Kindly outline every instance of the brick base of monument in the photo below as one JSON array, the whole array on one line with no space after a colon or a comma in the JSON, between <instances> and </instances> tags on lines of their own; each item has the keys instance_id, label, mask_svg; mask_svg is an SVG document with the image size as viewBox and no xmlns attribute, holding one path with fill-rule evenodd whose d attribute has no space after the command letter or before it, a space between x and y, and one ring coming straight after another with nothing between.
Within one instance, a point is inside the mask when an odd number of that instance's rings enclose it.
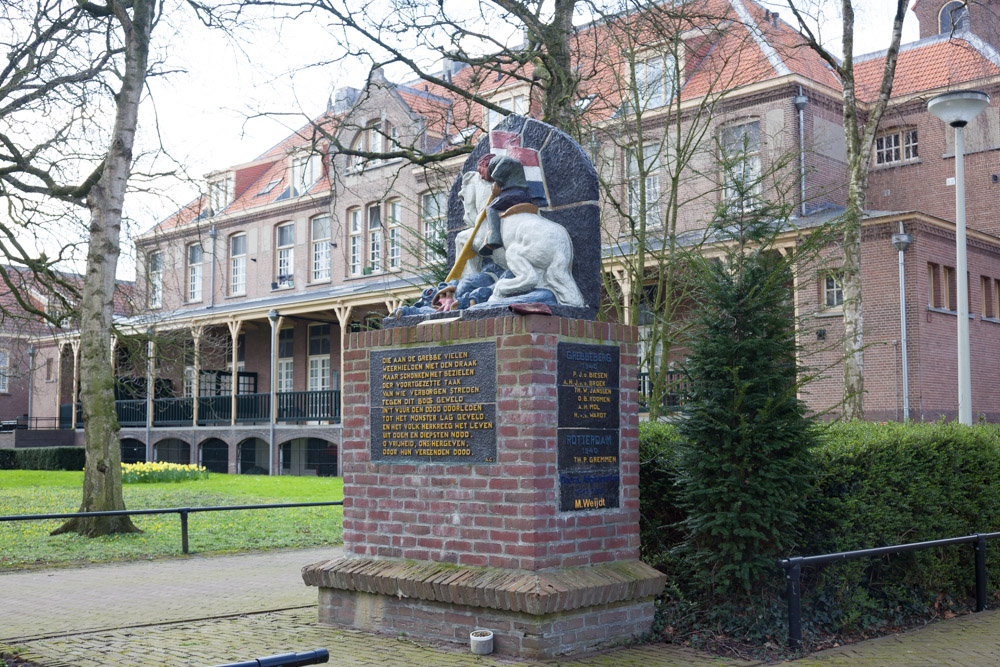
<instances>
[{"instance_id":1,"label":"brick base of monument","mask_svg":"<svg viewBox=\"0 0 1000 667\"><path fill-rule=\"evenodd\" d=\"M307 584L319 586L319 622L421 638L466 643L473 629L493 630L495 651L530 658L549 658L608 646L649 631L654 615L653 597L664 588L664 576L638 561L534 573L481 569L467 569L420 563L346 558L307 566L302 573Z\"/></svg>"},{"instance_id":2,"label":"brick base of monument","mask_svg":"<svg viewBox=\"0 0 1000 667\"><path fill-rule=\"evenodd\" d=\"M321 622L465 643L472 628L493 630L496 651L527 657L552 657L624 641L650 629L654 598L665 586L665 577L639 561L637 334L630 326L530 315L424 324L351 334L345 342L343 402L344 558L305 566L304 582L318 587Z\"/></svg>"}]
</instances>

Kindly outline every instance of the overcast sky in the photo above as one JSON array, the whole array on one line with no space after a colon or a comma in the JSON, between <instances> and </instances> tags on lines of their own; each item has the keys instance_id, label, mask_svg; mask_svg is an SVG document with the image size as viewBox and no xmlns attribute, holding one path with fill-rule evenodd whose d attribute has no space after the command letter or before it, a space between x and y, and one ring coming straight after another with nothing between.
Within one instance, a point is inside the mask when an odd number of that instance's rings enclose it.
<instances>
[{"instance_id":1,"label":"overcast sky","mask_svg":"<svg viewBox=\"0 0 1000 667\"><path fill-rule=\"evenodd\" d=\"M312 67L315 62L332 59L336 44L319 20L306 16L294 21L261 23L258 27L244 30L234 39L186 19L180 26L164 26L154 36L171 74L149 80L150 97L143 103L140 133L146 147L161 142L172 160L181 165L191 181L160 182L156 196L130 196L125 209L134 222L125 229L130 235L144 231L198 194L198 186L208 172L255 159L306 121L322 112L335 88L345 85L359 87L363 84L369 64L355 61ZM858 0L858 54L887 47L893 9L891 0ZM831 50L839 50L839 19L834 13L821 16L820 34ZM135 272L131 240L126 240L119 275L130 280ZM917 39L916 19L910 12L904 26L904 42ZM785 3L768 3L790 23L794 20ZM169 168L170 161L160 158L155 166ZM283 117L273 116L273 111L290 114Z\"/></svg>"}]
</instances>

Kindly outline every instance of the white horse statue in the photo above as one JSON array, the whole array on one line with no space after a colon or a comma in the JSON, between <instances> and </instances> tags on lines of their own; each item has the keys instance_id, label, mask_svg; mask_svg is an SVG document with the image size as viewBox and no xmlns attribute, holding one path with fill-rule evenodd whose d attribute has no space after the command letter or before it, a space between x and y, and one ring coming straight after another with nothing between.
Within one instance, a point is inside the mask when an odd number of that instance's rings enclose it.
<instances>
[{"instance_id":1,"label":"white horse statue","mask_svg":"<svg viewBox=\"0 0 1000 667\"><path fill-rule=\"evenodd\" d=\"M582 294L572 276L573 246L571 238L564 227L540 215L531 213L518 213L501 218L501 232L503 247L494 251L492 258L495 263L513 273L513 277L499 280L488 303L508 297L521 295L538 288L550 290L561 305L581 307L585 305ZM470 227L456 234L456 252L460 251L468 240L477 219L489 200L491 186L474 170L463 174L460 195L464 208L464 221ZM478 257L466 263L462 277L474 275L482 270L482 258ZM481 225L474 243L477 248L486 242L486 225Z\"/></svg>"}]
</instances>

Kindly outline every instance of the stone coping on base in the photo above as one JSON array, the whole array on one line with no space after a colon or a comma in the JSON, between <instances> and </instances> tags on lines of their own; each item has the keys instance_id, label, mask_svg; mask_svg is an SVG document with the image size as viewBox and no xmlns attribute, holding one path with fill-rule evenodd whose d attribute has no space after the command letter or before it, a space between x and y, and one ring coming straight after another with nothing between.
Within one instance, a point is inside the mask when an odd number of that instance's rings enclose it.
<instances>
[{"instance_id":1,"label":"stone coping on base","mask_svg":"<svg viewBox=\"0 0 1000 667\"><path fill-rule=\"evenodd\" d=\"M306 585L471 606L544 615L597 605L646 598L660 594L666 585L666 576L641 561L633 560L533 572L492 568L469 568L440 563L344 557L303 566L302 576Z\"/></svg>"}]
</instances>

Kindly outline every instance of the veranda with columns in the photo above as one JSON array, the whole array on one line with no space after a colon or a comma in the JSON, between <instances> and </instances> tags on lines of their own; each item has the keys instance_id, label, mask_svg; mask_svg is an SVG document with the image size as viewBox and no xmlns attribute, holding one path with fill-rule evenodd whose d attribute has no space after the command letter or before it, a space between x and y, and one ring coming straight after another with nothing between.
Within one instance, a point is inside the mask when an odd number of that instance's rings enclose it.
<instances>
[{"instance_id":1,"label":"veranda with columns","mask_svg":"<svg viewBox=\"0 0 1000 667\"><path fill-rule=\"evenodd\" d=\"M303 303L277 303L272 307L238 308L150 322L135 320L122 324L123 338L113 340L111 357L117 379L116 403L124 461L165 461L202 464L217 472L273 474L338 474L340 466L340 374L344 335L376 322L400 305L409 294L394 291L348 300L318 299ZM76 444L83 445L83 421L80 403L80 361L79 338L71 334L39 342L33 413L42 426L74 431Z\"/></svg>"}]
</instances>

